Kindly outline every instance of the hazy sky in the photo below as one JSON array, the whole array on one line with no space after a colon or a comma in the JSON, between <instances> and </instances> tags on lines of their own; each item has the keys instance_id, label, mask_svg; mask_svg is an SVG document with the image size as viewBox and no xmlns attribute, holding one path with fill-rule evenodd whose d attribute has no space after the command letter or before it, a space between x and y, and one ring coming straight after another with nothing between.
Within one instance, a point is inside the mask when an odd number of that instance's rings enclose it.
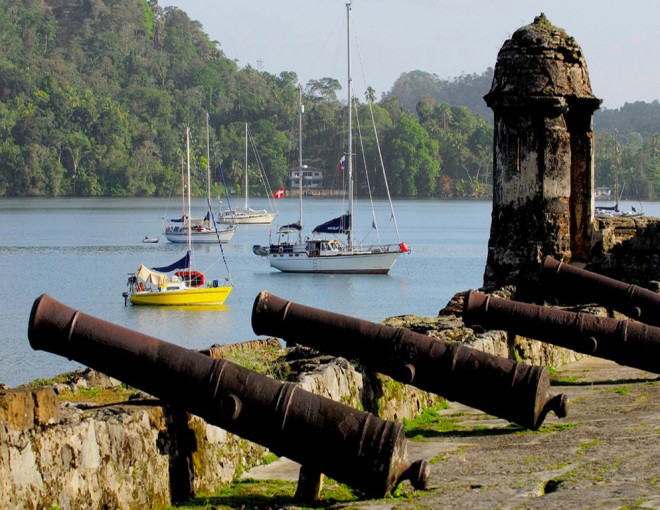
<instances>
[{"instance_id":1,"label":"hazy sky","mask_svg":"<svg viewBox=\"0 0 660 510\"><path fill-rule=\"evenodd\" d=\"M594 94L603 100L606 108L618 108L626 102L654 100L660 98L660 0L353 0L352 7L353 78L356 95L362 95L367 86L373 86L378 96L389 90L402 73L418 69L447 79L465 73L480 73L495 65L498 50L517 28L530 23L543 11L552 24L562 28L577 41L585 54ZM249 65L276 75L283 71L294 71L303 85L310 79L336 77L344 86L346 73L346 0L160 0L160 6L176 6L187 12L191 19L199 21L211 39L217 41L227 57L236 60L240 68Z\"/></svg>"}]
</instances>

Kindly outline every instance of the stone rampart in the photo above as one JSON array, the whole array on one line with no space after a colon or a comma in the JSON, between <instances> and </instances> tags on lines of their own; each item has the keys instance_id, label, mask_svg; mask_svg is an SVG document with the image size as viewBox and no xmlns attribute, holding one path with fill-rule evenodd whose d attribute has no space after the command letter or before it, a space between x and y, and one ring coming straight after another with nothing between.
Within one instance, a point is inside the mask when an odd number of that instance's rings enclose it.
<instances>
[{"instance_id":1,"label":"stone rampart","mask_svg":"<svg viewBox=\"0 0 660 510\"><path fill-rule=\"evenodd\" d=\"M57 392L88 390L114 385L118 382L92 371L85 371L84 376L67 385L37 388L24 387L0 391L0 508L23 509L58 508L62 510L108 508L138 509L163 507L201 493L211 493L238 477L244 471L263 462L268 450L186 413L163 405L159 401L138 393L138 399L111 405L59 402ZM387 419L401 420L414 417L425 408L439 402L439 398L367 372L345 360L326 357L305 360L305 373L298 375L298 382L305 389L355 407L369 410ZM257 341L251 348L272 346Z\"/></svg>"}]
</instances>

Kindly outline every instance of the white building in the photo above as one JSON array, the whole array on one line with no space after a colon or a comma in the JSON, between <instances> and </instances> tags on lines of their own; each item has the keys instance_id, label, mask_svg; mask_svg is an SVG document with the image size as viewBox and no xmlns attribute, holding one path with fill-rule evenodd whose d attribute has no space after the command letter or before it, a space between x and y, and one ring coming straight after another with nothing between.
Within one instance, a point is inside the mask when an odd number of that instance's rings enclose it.
<instances>
[{"instance_id":1,"label":"white building","mask_svg":"<svg viewBox=\"0 0 660 510\"><path fill-rule=\"evenodd\" d=\"M305 165L302 172L302 190L308 190L323 188L323 171L318 169L310 169ZM290 189L295 190L299 189L300 185L300 171L299 167L289 171L289 177Z\"/></svg>"}]
</instances>

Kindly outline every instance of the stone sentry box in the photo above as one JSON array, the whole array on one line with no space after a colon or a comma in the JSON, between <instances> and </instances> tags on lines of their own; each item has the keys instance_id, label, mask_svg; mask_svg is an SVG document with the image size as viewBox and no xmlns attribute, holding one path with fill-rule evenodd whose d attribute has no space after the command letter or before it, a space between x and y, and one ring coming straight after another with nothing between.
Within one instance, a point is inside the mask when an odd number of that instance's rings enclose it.
<instances>
[{"instance_id":1,"label":"stone sentry box","mask_svg":"<svg viewBox=\"0 0 660 510\"><path fill-rule=\"evenodd\" d=\"M580 47L562 29L554 27L542 13L530 24L519 29L503 45L498 55L491 91L483 98L494 113L493 210L487 262L484 278L484 288L495 288L512 283L522 288L538 280L538 268L544 255L550 255L562 260L584 261L589 256L594 207L594 159L593 114L602 101L592 94L586 63Z\"/></svg>"}]
</instances>

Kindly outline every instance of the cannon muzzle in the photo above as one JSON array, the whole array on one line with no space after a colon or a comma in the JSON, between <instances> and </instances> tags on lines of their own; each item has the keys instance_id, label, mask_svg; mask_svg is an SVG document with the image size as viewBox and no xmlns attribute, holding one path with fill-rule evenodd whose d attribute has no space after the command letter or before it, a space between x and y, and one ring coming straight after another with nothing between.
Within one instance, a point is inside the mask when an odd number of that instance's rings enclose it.
<instances>
[{"instance_id":1,"label":"cannon muzzle","mask_svg":"<svg viewBox=\"0 0 660 510\"><path fill-rule=\"evenodd\" d=\"M555 295L581 304L590 303L598 303L618 311L631 318L653 326L660 326L660 294L636 285L629 284L561 262L547 255L542 261L542 276L545 286Z\"/></svg>"},{"instance_id":2,"label":"cannon muzzle","mask_svg":"<svg viewBox=\"0 0 660 510\"><path fill-rule=\"evenodd\" d=\"M620 364L660 374L660 328L630 321L596 316L581 312L572 312L533 304L510 301L470 290L465 298L463 318L466 325L479 325L488 329L501 329L520 335L571 349L575 351L615 361Z\"/></svg>"},{"instance_id":3,"label":"cannon muzzle","mask_svg":"<svg viewBox=\"0 0 660 510\"><path fill-rule=\"evenodd\" d=\"M299 463L310 472L322 473L374 497L382 497L393 490L402 480L409 479L415 488L425 488L429 474L428 464L424 460L408 463L404 432L401 424L385 420L304 390L292 383L283 383L225 360L216 359L90 316L60 303L46 295L41 295L34 303L30 318L28 335L31 346L75 360L173 404L237 435L266 447L276 454L287 457Z\"/></svg>"},{"instance_id":4,"label":"cannon muzzle","mask_svg":"<svg viewBox=\"0 0 660 510\"><path fill-rule=\"evenodd\" d=\"M560 417L566 416L568 401L564 395L555 396L551 393L548 375L544 367L527 365L486 353L457 342L451 343L416 333L406 329L387 326L294 303L262 291L256 298L252 313L252 327L256 334L277 336L287 341L305 345L330 354L358 360L366 366L400 381L532 429L539 428L548 412L552 410Z\"/></svg>"}]
</instances>

